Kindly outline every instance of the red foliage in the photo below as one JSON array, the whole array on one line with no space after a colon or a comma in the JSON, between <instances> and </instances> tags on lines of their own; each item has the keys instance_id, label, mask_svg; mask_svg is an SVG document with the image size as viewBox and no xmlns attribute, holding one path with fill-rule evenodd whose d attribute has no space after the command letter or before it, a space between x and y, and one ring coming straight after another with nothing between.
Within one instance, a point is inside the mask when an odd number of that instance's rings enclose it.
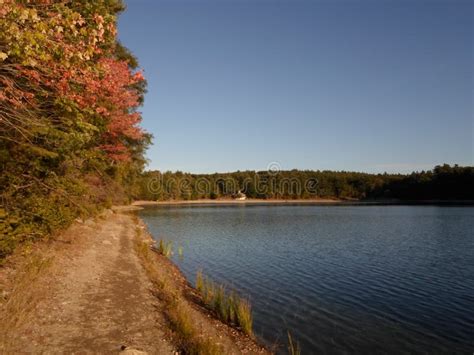
<instances>
[{"instance_id":1,"label":"red foliage","mask_svg":"<svg viewBox=\"0 0 474 355\"><path fill-rule=\"evenodd\" d=\"M46 6L54 2L46 0L37 0L33 1L38 11L32 12L19 2L3 0L4 7L0 12L0 17L11 16L11 26L19 32L15 35L27 43L33 43L16 50L16 63L10 66L8 70L0 74L0 105L5 106L13 120L17 116L29 111L47 98L73 106L82 113L79 118L97 126L101 132L101 137L97 141L97 148L104 150L112 160L127 160L130 156L130 147L144 138L144 133L140 127L141 117L136 110L140 103L139 83L144 80L142 72L132 72L126 61L117 60L114 56L115 24L108 16L98 13L85 17L72 11L64 3L57 7ZM0 61L13 59L1 51ZM37 26L39 20L50 29L46 31ZM35 48L33 52L23 52L23 48ZM13 38L8 37L11 44Z\"/></svg>"}]
</instances>

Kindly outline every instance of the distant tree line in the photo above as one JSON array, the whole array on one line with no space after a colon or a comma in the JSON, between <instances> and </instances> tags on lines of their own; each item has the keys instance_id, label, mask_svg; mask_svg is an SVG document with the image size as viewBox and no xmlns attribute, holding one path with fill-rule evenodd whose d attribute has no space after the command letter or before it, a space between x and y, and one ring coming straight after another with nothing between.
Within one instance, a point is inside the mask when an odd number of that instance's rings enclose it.
<instances>
[{"instance_id":1,"label":"distant tree line","mask_svg":"<svg viewBox=\"0 0 474 355\"><path fill-rule=\"evenodd\" d=\"M461 167L457 165L452 166L445 164L441 166L436 166L433 170L413 173L398 179L391 180L384 186L383 195L394 198L408 200L406 199L421 200L474 200L474 167ZM376 193L373 197L380 197Z\"/></svg>"},{"instance_id":2,"label":"distant tree line","mask_svg":"<svg viewBox=\"0 0 474 355\"><path fill-rule=\"evenodd\" d=\"M474 200L474 167L451 166L446 164L429 171L415 172L407 175L403 174L372 174L355 172L295 170L274 172L270 171L240 171L229 173L201 174L194 174L179 172L170 172L150 171L143 174L140 183L138 198L149 200L187 200L229 198L236 195L240 191L246 194L248 198L271 199L300 199L323 198L354 199L366 200L371 199L432 200Z\"/></svg>"}]
</instances>

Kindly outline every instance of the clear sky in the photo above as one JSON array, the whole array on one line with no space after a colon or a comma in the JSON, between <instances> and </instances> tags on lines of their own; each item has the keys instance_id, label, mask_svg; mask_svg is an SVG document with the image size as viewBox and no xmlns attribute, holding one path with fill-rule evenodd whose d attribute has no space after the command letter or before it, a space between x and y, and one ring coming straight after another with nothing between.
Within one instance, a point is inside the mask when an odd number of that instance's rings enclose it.
<instances>
[{"instance_id":1,"label":"clear sky","mask_svg":"<svg viewBox=\"0 0 474 355\"><path fill-rule=\"evenodd\" d=\"M143 126L155 136L154 145L149 149L150 169L191 171L196 173L253 169L265 170L270 163L277 162L282 168L348 170L374 172L405 172L430 168L439 163L474 165L473 90L474 2L469 0L310 0L127 0L127 12L120 16L119 39L138 56L149 85L143 110Z\"/></svg>"}]
</instances>

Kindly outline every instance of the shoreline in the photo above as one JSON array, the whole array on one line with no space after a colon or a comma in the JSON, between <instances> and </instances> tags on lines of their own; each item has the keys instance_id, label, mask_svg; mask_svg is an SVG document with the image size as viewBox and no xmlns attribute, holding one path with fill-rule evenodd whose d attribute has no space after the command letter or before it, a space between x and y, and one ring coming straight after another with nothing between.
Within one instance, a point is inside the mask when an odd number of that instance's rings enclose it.
<instances>
[{"instance_id":1,"label":"shoreline","mask_svg":"<svg viewBox=\"0 0 474 355\"><path fill-rule=\"evenodd\" d=\"M153 293L166 304L163 311L166 315L170 329L175 329L175 342L184 343L184 350L191 350L191 354L198 348L202 353L255 354L273 354L276 349L283 344L266 344L254 334L248 335L238 326L221 320L215 310L209 308L201 294L186 277L180 268L169 257L164 255L156 248L152 247L158 242L149 231L146 223L138 215L131 218L137 229L135 237L135 250L147 275L153 286ZM180 329L182 322L190 324L184 332Z\"/></svg>"},{"instance_id":2,"label":"shoreline","mask_svg":"<svg viewBox=\"0 0 474 355\"><path fill-rule=\"evenodd\" d=\"M332 199L297 199L293 200L273 199L251 199L243 200L221 199L212 200L210 199L199 199L197 200L168 200L160 201L138 200L133 202L128 206L130 211L143 209L144 207L161 206L228 206L239 205L243 206L274 205L301 205L351 206L393 206L414 205L427 206L432 205L455 206L474 206L474 200L354 200Z\"/></svg>"},{"instance_id":3,"label":"shoreline","mask_svg":"<svg viewBox=\"0 0 474 355\"><path fill-rule=\"evenodd\" d=\"M331 199L309 199L305 200L301 199L295 200L267 199L251 199L243 200L221 199L212 200L210 199L199 199L197 200L176 200L156 201L138 200L133 202L131 206L143 207L144 206L177 205L255 205L259 204L261 205L284 204L338 204L344 201L341 200Z\"/></svg>"}]
</instances>

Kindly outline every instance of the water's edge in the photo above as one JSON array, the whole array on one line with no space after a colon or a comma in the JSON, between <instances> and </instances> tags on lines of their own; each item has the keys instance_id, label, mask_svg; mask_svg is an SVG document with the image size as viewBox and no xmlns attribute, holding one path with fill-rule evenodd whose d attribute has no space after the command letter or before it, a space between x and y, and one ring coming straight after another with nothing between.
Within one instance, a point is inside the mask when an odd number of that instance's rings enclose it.
<instances>
[{"instance_id":1,"label":"water's edge","mask_svg":"<svg viewBox=\"0 0 474 355\"><path fill-rule=\"evenodd\" d=\"M307 349L340 352L365 349L386 350L388 345L392 352L428 349L470 349L465 326L473 321L467 311L472 283L459 283L460 272L469 275L469 250L473 249L469 236L473 209L461 207L389 205L327 205L219 204L201 205L149 206L137 213L145 220L156 239L167 239L184 246L185 258L171 257L183 273L193 282L197 270L202 269L214 279L237 289L250 296L255 307L257 332L271 343L276 333L279 340L284 339L286 330L300 329L299 335ZM399 335L382 340L393 331ZM280 323L283 328L278 332L274 325Z\"/></svg>"}]
</instances>

